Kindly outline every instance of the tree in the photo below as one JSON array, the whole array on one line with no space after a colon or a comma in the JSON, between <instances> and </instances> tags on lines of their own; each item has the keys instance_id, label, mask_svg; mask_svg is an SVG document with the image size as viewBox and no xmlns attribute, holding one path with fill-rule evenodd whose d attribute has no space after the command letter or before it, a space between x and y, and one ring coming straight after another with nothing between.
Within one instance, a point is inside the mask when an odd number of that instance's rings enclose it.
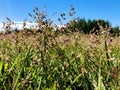
<instances>
[{"instance_id":1,"label":"tree","mask_svg":"<svg viewBox=\"0 0 120 90\"><path fill-rule=\"evenodd\" d=\"M115 36L119 36L120 32L120 30L118 26L114 27L110 30L110 32L111 34Z\"/></svg>"}]
</instances>

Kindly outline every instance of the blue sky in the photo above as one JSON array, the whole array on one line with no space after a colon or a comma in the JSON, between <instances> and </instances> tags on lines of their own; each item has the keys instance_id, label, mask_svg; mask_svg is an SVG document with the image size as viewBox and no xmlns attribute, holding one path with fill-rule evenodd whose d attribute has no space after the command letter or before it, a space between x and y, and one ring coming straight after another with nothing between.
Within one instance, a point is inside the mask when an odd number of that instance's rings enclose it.
<instances>
[{"instance_id":1,"label":"blue sky","mask_svg":"<svg viewBox=\"0 0 120 90\"><path fill-rule=\"evenodd\" d=\"M74 17L78 17L88 19L102 19L107 20L113 25L111 26L116 26L116 25L120 26L120 0L0 0L0 21L6 21L6 17L9 17L11 20L16 21L22 21L27 18L29 20L30 17L29 17L28 13L32 13L32 10L36 7L34 6L39 6L39 8L44 9L43 6L46 5L46 10L49 18L53 20L55 22L57 22L58 17L59 19L60 13L61 13L65 12L67 15L70 10L70 5L73 5L75 9L76 13ZM51 15L55 12L57 12L58 13L53 16ZM67 16L68 20L67 18L68 21L70 17Z\"/></svg>"}]
</instances>

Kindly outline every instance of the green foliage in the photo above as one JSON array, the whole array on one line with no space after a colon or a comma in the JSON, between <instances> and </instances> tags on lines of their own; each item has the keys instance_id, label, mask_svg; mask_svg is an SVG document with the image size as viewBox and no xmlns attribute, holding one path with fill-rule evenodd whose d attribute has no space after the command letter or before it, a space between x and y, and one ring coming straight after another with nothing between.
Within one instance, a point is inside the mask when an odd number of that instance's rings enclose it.
<instances>
[{"instance_id":1,"label":"green foliage","mask_svg":"<svg viewBox=\"0 0 120 90\"><path fill-rule=\"evenodd\" d=\"M114 27L110 30L110 32L111 34L115 36L120 36L120 30L118 26Z\"/></svg>"},{"instance_id":2,"label":"green foliage","mask_svg":"<svg viewBox=\"0 0 120 90\"><path fill-rule=\"evenodd\" d=\"M120 39L117 37L111 37L108 30L109 23L102 20L96 21L97 20L90 21L92 20L85 21L85 19L78 19L77 21L73 20L70 21L70 26L65 30L73 29L72 33L66 34L67 33L56 34L56 32L52 31L51 26L51 22L43 16L47 14L39 12L37 7L33 10L34 14L30 16L38 23L38 27L43 31L40 33L33 33L26 29L22 31L17 32L13 32L9 34L2 34L0 37L0 90L12 90L10 89L17 90L75 90L79 89L84 90L120 90L120 61L119 63L120 57L120 46L119 48ZM75 12L73 6L71 6L71 11L70 15L73 16ZM102 32L98 35L93 34L97 30ZM73 31L75 30L86 33L90 34L85 34ZM45 27L40 28L43 24Z\"/></svg>"},{"instance_id":3,"label":"green foliage","mask_svg":"<svg viewBox=\"0 0 120 90\"><path fill-rule=\"evenodd\" d=\"M12 35L6 36L5 40L0 40L0 54L0 88L3 89L15 89L13 90L19 89L30 90L28 89L39 90L49 89L51 90L56 89L54 90L61 89L61 90L68 89L83 89L87 90L91 89L92 90L97 89L101 90L102 89L106 90L109 89L119 89L120 79L119 73L120 67L119 69L120 61L119 63L120 55L120 51L119 44L120 40L118 38L114 38L114 42L108 42L111 37L107 36L105 39L103 36L90 35L86 35L80 34L75 32L68 36L63 34L64 35L58 35L56 38L53 32L49 33L48 33L47 29L44 33L40 33L36 35L32 35L28 37L29 36L19 33L15 34L13 39ZM106 53L107 52L108 52L109 56L109 58L107 58ZM68 38L67 42L64 38ZM107 41L104 44L104 42L106 38ZM106 50L105 48L107 48L107 51Z\"/></svg>"},{"instance_id":4,"label":"green foliage","mask_svg":"<svg viewBox=\"0 0 120 90\"><path fill-rule=\"evenodd\" d=\"M86 34L92 33L96 33L99 32L100 28L100 26L104 27L102 28L111 27L109 22L108 21L100 20L90 20L90 18L87 22L85 19L82 19L78 18L77 20L73 21L72 20L69 24L69 29L73 31L73 32L77 30L78 31L82 32Z\"/></svg>"}]
</instances>

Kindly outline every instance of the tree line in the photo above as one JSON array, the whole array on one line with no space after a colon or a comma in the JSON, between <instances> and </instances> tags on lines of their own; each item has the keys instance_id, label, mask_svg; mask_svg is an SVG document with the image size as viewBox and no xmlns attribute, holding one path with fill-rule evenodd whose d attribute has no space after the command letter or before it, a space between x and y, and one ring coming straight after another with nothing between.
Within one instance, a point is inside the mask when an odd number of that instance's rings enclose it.
<instances>
[{"instance_id":1,"label":"tree line","mask_svg":"<svg viewBox=\"0 0 120 90\"><path fill-rule=\"evenodd\" d=\"M71 20L69 23L68 28L69 29L73 32L80 31L78 32L82 32L86 34L94 33L98 34L97 33L102 31L104 29L109 29L110 34L114 35L115 37L115 35L118 36L119 36L120 32L120 30L118 26L112 27L109 21L101 20L102 19L98 20L89 20L91 19L87 20L86 21L83 17L82 19L79 18L75 20Z\"/></svg>"}]
</instances>

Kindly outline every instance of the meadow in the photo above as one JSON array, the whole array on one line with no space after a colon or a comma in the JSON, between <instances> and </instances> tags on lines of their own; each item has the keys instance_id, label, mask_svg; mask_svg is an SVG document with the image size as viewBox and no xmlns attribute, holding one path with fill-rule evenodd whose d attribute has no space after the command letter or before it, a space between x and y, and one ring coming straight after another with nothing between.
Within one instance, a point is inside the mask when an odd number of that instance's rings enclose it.
<instances>
[{"instance_id":1,"label":"meadow","mask_svg":"<svg viewBox=\"0 0 120 90\"><path fill-rule=\"evenodd\" d=\"M120 39L117 37L113 37L102 35L98 36L100 35L91 34L87 35L81 34L77 32L66 34L62 33L64 34L57 35L53 32L49 33L47 31L43 33L31 34L27 34L22 32L9 34L0 36L0 89L3 90L24 90L65 90L63 89L70 90L80 89L85 90L119 90L120 88L120 71L119 73L120 67L119 68L120 63L120 46L119 48Z\"/></svg>"},{"instance_id":2,"label":"meadow","mask_svg":"<svg viewBox=\"0 0 120 90\"><path fill-rule=\"evenodd\" d=\"M110 35L108 31L107 32L105 28L100 28L104 30L99 34L97 35L94 33L90 34L86 34L78 32L74 32L64 29L68 32L61 32L53 31L49 26L47 22L43 28L42 27L42 32L38 32L35 30L30 30L26 29L19 31L13 31L10 33L1 34L0 37L0 90L120 90L120 39L118 36L114 36Z\"/></svg>"}]
</instances>

